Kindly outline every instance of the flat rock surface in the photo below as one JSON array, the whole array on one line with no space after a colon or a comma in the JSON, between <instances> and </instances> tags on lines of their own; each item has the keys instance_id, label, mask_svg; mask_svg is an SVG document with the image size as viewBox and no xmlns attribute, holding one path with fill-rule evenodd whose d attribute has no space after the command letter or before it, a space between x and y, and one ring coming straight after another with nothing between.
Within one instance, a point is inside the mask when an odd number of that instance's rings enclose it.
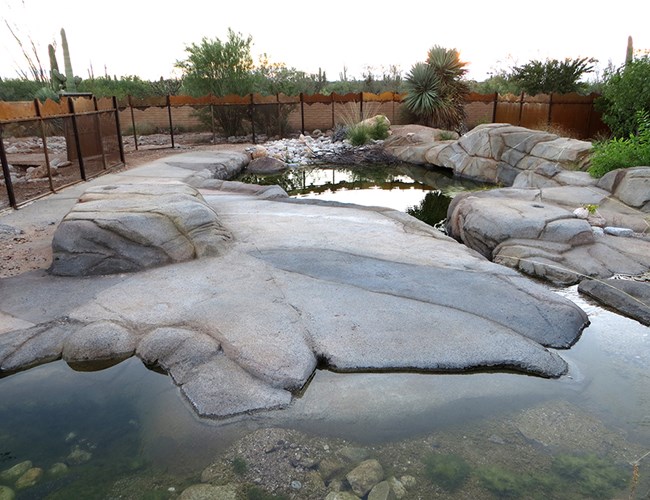
<instances>
[{"instance_id":1,"label":"flat rock surface","mask_svg":"<svg viewBox=\"0 0 650 500\"><path fill-rule=\"evenodd\" d=\"M520 276L517 272L490 262L471 250L405 214L386 209L266 200L267 189L244 190L226 182L227 190L203 190L202 198L232 235L232 243L223 254L128 274L84 278L51 276L43 272L29 273L0 281L0 312L15 326L0 335L0 370L13 371L62 357L70 362L135 355L168 371L199 415L218 417L287 406L308 381L318 366L339 371L400 371L449 372L502 369L555 378L567 372L567 363L552 349L572 346L588 322L585 313L571 302ZM52 300L53 294L66 300Z\"/></svg>"}]
</instances>

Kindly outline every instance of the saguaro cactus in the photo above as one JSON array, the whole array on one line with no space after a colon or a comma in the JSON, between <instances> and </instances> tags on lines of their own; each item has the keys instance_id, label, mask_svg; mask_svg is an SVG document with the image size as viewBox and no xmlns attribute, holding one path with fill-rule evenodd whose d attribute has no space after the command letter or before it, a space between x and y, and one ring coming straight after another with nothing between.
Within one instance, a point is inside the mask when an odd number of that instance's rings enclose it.
<instances>
[{"instance_id":1,"label":"saguaro cactus","mask_svg":"<svg viewBox=\"0 0 650 500\"><path fill-rule=\"evenodd\" d=\"M50 71L51 83L52 89L56 92L65 89L66 79L65 75L60 73L58 63L56 57L55 49L53 45L49 43L48 47L48 51L50 63Z\"/></svg>"},{"instance_id":2,"label":"saguaro cactus","mask_svg":"<svg viewBox=\"0 0 650 500\"><path fill-rule=\"evenodd\" d=\"M62 47L64 56L65 74L66 78L65 87L66 91L71 92L76 92L76 85L75 78L73 73L69 51L66 34L64 28L61 29Z\"/></svg>"},{"instance_id":3,"label":"saguaro cactus","mask_svg":"<svg viewBox=\"0 0 650 500\"><path fill-rule=\"evenodd\" d=\"M628 36L628 40L627 47L625 63L626 65L631 62L632 62L633 58L633 41L632 36Z\"/></svg>"}]
</instances>

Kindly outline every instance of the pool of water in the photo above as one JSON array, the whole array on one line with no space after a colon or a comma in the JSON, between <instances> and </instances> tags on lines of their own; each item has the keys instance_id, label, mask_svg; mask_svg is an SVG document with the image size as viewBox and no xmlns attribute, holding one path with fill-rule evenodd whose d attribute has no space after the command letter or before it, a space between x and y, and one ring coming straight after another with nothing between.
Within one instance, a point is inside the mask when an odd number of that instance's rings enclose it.
<instances>
[{"instance_id":1,"label":"pool of water","mask_svg":"<svg viewBox=\"0 0 650 500\"><path fill-rule=\"evenodd\" d=\"M122 498L178 498L182 491L204 481L239 488L240 498L324 499L330 489L347 488L346 474L362 459L377 459L386 473L406 489L405 498L649 498L650 481L650 328L591 303L573 288L553 290L575 302L590 316L591 324L571 350L557 352L570 363L570 374L556 381L509 373L475 373L469 374L369 373L351 374L317 371L306 390L287 409L252 414L226 420L199 419L168 376L150 370L134 357L101 371L77 371L58 361L0 379L0 485L15 490L17 499ZM284 189L299 197L324 196L335 201L384 206L379 196L407 193L393 208L404 210L426 204L427 195L451 198L458 192L482 186L460 182L438 172L434 175L415 169L365 172L318 169L286 173ZM7 471L28 461L41 477L31 486L19 487Z\"/></svg>"},{"instance_id":2,"label":"pool of water","mask_svg":"<svg viewBox=\"0 0 650 500\"><path fill-rule=\"evenodd\" d=\"M293 197L355 204L369 206L380 206L406 212L432 225L438 224L446 218L447 209L452 198L458 193L471 190L484 189L486 185L472 181L455 178L448 170L442 169L431 170L411 165L375 165L344 168L336 166L316 166L290 170L280 175L246 175L238 179L244 182L263 185L277 184Z\"/></svg>"}]
</instances>

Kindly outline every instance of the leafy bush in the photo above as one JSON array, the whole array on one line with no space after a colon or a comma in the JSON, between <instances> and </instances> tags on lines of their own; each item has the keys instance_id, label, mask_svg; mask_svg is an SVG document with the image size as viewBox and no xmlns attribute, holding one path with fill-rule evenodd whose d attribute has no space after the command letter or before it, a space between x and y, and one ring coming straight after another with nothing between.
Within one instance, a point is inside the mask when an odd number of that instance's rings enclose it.
<instances>
[{"instance_id":1,"label":"leafy bush","mask_svg":"<svg viewBox=\"0 0 650 500\"><path fill-rule=\"evenodd\" d=\"M616 138L609 140L595 143L591 160L591 166L588 172L594 177L601 177L610 171L620 168L625 168L637 166L645 166L650 165L650 117L648 112L642 111L637 112L638 134L632 134L627 138Z\"/></svg>"},{"instance_id":2,"label":"leafy bush","mask_svg":"<svg viewBox=\"0 0 650 500\"><path fill-rule=\"evenodd\" d=\"M543 93L563 93L580 92L586 90L588 85L580 80L584 74L592 72L597 61L592 58L583 57L575 60L566 58L563 62L555 59L543 61L533 60L526 64L513 68L512 73L508 79L517 84L526 93L532 95Z\"/></svg>"},{"instance_id":3,"label":"leafy bush","mask_svg":"<svg viewBox=\"0 0 650 500\"><path fill-rule=\"evenodd\" d=\"M639 125L637 111L643 111L650 112L650 69L650 56L645 55L629 62L624 66L607 74L602 89L602 95L596 102L598 109L602 111L602 119L609 127L614 137L624 138L637 132Z\"/></svg>"},{"instance_id":4,"label":"leafy bush","mask_svg":"<svg viewBox=\"0 0 650 500\"><path fill-rule=\"evenodd\" d=\"M353 146L360 146L365 144L370 141L370 137L369 130L368 126L361 124L357 124L349 127L347 133L347 137L350 142Z\"/></svg>"},{"instance_id":5,"label":"leafy bush","mask_svg":"<svg viewBox=\"0 0 650 500\"><path fill-rule=\"evenodd\" d=\"M366 144L372 140L383 140L387 138L389 134L390 125L387 119L379 115L370 121L361 122L347 127L347 138L353 146L360 146Z\"/></svg>"}]
</instances>

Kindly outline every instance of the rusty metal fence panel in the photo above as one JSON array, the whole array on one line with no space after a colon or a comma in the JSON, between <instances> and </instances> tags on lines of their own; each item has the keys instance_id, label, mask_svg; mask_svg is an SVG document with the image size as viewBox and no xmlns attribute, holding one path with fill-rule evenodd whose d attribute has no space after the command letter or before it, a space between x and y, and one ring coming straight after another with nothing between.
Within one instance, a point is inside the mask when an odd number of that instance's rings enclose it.
<instances>
[{"instance_id":1,"label":"rusty metal fence panel","mask_svg":"<svg viewBox=\"0 0 650 500\"><path fill-rule=\"evenodd\" d=\"M38 101L13 103L0 102L0 162L2 166L2 175L0 179L0 210L10 206L16 208L29 201L54 192L63 187L103 173L114 167L124 163L124 154L121 140L117 101L113 99L97 100L93 98L63 96L60 102L47 101L43 104Z\"/></svg>"}]
</instances>

